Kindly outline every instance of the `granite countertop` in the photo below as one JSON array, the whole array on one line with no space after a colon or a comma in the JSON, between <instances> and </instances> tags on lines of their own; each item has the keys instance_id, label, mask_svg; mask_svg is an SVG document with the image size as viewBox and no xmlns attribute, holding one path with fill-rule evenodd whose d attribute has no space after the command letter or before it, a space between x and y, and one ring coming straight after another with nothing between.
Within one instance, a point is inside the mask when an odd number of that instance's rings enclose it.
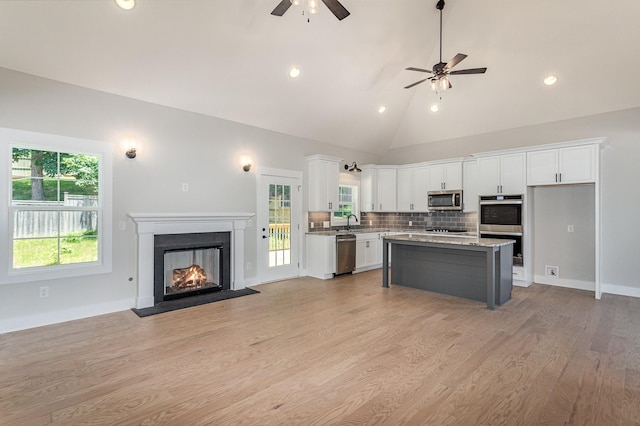
<instances>
[{"instance_id":1,"label":"granite countertop","mask_svg":"<svg viewBox=\"0 0 640 426\"><path fill-rule=\"evenodd\" d=\"M313 231L309 231L305 234L310 235L316 235L331 236L347 234L371 233L382 232L389 232L389 229L375 228L355 228L357 229L345 230L333 230Z\"/></svg>"},{"instance_id":2,"label":"granite countertop","mask_svg":"<svg viewBox=\"0 0 640 426\"><path fill-rule=\"evenodd\" d=\"M436 243L445 244L484 247L497 247L515 243L514 240L484 238L473 237L461 238L458 236L448 236L420 233L413 233L409 234L404 234L389 236L385 237L385 240L393 242L395 241L400 242Z\"/></svg>"},{"instance_id":3,"label":"granite countertop","mask_svg":"<svg viewBox=\"0 0 640 426\"><path fill-rule=\"evenodd\" d=\"M412 229L392 230L384 228L355 228L357 229L345 230L334 230L312 231L310 230L305 234L310 235L314 235L331 236L347 234L375 233L380 232L391 232L404 233L416 235L448 236L452 238L467 237L475 238L478 235L474 232L463 232L447 233L428 231L417 229Z\"/></svg>"}]
</instances>

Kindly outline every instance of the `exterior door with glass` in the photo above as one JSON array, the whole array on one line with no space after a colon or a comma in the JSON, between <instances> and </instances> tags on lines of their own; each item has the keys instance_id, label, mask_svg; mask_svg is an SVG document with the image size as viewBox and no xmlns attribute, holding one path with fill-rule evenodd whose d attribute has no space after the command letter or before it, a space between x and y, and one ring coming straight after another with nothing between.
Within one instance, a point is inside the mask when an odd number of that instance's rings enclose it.
<instances>
[{"instance_id":1,"label":"exterior door with glass","mask_svg":"<svg viewBox=\"0 0 640 426\"><path fill-rule=\"evenodd\" d=\"M260 183L258 187L258 213L257 217L258 235L258 256L259 271L258 281L265 282L280 280L299 276L300 216L300 178L296 176L281 176L265 173L260 175ZM278 174L288 174L285 170Z\"/></svg>"}]
</instances>

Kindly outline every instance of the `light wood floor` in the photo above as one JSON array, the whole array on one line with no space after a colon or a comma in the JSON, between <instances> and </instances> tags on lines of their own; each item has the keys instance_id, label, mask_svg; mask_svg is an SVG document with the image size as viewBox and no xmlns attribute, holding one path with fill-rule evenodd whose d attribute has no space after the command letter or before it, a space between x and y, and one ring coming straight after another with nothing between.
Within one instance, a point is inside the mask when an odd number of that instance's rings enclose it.
<instances>
[{"instance_id":1,"label":"light wood floor","mask_svg":"<svg viewBox=\"0 0 640 426\"><path fill-rule=\"evenodd\" d=\"M382 290L380 270L326 281L304 278L258 286L262 293L141 319L129 311L35 329L0 335L0 424L33 425L57 424L136 425L237 425L409 424L436 425L640 425L640 299L606 295L597 302L592 293L539 285L514 289L513 301L491 313L484 304L396 286Z\"/></svg>"}]
</instances>

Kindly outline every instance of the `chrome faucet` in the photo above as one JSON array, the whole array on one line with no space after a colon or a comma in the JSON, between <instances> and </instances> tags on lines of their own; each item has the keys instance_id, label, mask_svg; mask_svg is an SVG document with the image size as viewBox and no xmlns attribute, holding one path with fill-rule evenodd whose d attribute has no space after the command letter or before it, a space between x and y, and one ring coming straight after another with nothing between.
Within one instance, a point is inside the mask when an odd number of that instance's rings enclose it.
<instances>
[{"instance_id":1,"label":"chrome faucet","mask_svg":"<svg viewBox=\"0 0 640 426\"><path fill-rule=\"evenodd\" d=\"M351 217L353 217L357 223L358 221L358 220L356 216L357 215L351 214L347 217L347 230L351 229L350 228L350 224L349 222Z\"/></svg>"}]
</instances>

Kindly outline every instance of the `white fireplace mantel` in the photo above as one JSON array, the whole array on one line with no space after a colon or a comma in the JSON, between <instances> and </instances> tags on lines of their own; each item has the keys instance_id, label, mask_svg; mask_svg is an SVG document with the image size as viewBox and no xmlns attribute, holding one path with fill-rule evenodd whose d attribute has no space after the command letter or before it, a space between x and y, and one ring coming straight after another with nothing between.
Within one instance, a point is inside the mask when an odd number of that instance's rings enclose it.
<instances>
[{"instance_id":1,"label":"white fireplace mantel","mask_svg":"<svg viewBox=\"0 0 640 426\"><path fill-rule=\"evenodd\" d=\"M255 215L252 213L129 213L128 216L135 222L138 241L138 258L136 308L139 309L154 306L154 235L166 234L199 233L208 232L230 232L232 248L231 255L231 290L237 290L245 288L244 273L244 230L250 219Z\"/></svg>"}]
</instances>

